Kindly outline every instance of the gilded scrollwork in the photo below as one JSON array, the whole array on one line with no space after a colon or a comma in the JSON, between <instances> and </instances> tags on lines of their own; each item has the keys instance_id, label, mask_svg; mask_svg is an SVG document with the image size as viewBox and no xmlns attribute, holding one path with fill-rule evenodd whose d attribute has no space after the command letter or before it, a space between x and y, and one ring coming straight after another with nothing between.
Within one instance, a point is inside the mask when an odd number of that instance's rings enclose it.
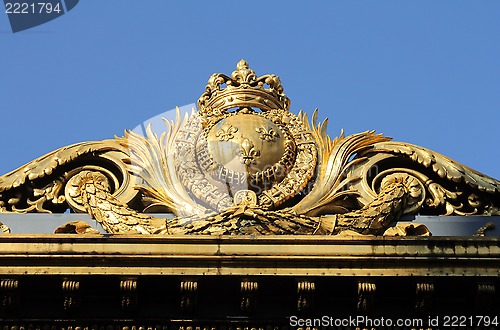
<instances>
[{"instance_id":1,"label":"gilded scrollwork","mask_svg":"<svg viewBox=\"0 0 500 330\"><path fill-rule=\"evenodd\" d=\"M359 166L352 169L351 174L362 176L362 180L353 187L364 194L358 199L362 204L376 195L375 187L382 177L391 173L407 173L417 178L425 189L426 196L424 201L417 211L422 214L451 215L500 215L498 207L500 187L499 181L473 170L440 154L424 148L405 143L389 142L375 143L371 148L361 152L358 159L363 159ZM372 174L376 168L377 176Z\"/></svg>"},{"instance_id":2,"label":"gilded scrollwork","mask_svg":"<svg viewBox=\"0 0 500 330\"><path fill-rule=\"evenodd\" d=\"M119 145L116 140L105 140L103 141L81 143L58 149L0 177L0 211L22 213L32 212L41 213L54 213L63 212L70 207L77 212L85 212L83 206L72 200L68 193L68 183L75 174L86 169L92 169L104 173L112 182L113 195L124 203L131 203L137 194L123 160L128 157L128 150Z\"/></svg>"},{"instance_id":3,"label":"gilded scrollwork","mask_svg":"<svg viewBox=\"0 0 500 330\"><path fill-rule=\"evenodd\" d=\"M327 134L327 121L319 123L317 109L310 118L301 111L296 115L289 111L290 103L278 76L272 75L257 76L242 59L230 77L223 74L213 74L198 102L199 111L181 117L179 110L174 121L165 121L166 131L158 137L148 126L145 136L129 131L113 140L81 143L56 150L0 178L0 212L63 212L68 208L75 212L85 212L98 221L107 232L119 234L229 234L234 235L257 234L300 234L333 235L343 233L398 236L430 234L425 227L417 224L401 224L387 229L405 214L464 215L500 215L500 182L430 150L409 144L394 142L389 138L371 131L331 139ZM146 213L159 211L174 214L172 219L157 218Z\"/></svg>"}]
</instances>

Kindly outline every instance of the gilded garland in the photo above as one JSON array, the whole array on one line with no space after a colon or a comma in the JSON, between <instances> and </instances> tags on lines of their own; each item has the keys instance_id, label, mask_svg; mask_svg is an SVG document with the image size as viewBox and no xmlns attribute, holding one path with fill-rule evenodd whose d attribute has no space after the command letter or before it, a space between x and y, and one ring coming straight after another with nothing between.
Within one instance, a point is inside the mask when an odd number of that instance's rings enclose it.
<instances>
[{"instance_id":1,"label":"gilded garland","mask_svg":"<svg viewBox=\"0 0 500 330\"><path fill-rule=\"evenodd\" d=\"M404 214L467 215L500 215L500 182L430 150L410 144L392 142L388 138L370 131L331 139L326 133L326 121L318 124L316 110L311 120L302 112L296 115L289 111L290 101L284 93L279 77L272 75L257 76L242 59L230 77L223 74L213 74L198 102L199 111L173 121L165 121L166 131L159 137L148 128L146 137L127 131L123 137L102 141L81 143L59 149L37 159L18 169L0 177L0 212L64 212L68 207L74 212L86 212L110 233L143 234L337 234L345 231L376 235L398 232L395 228L387 229ZM160 211L174 214L170 219L157 218L148 214ZM413 228L415 233L426 234L425 228ZM407 227L397 234L409 234Z\"/></svg>"}]
</instances>

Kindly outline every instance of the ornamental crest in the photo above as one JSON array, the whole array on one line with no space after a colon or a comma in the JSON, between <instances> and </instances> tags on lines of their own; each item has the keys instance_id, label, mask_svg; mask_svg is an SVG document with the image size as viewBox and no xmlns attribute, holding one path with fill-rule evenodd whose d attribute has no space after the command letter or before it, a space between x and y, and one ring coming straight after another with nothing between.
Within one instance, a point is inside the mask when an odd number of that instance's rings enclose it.
<instances>
[{"instance_id":1,"label":"ornamental crest","mask_svg":"<svg viewBox=\"0 0 500 330\"><path fill-rule=\"evenodd\" d=\"M210 77L205 91L198 100L198 111L172 121L165 120L165 132L158 137L149 127L145 136L126 131L124 136L109 140L80 143L56 150L0 177L0 212L29 212L62 213L69 209L73 212L85 212L98 221L107 232L121 234L228 234L235 235L258 234L300 234L333 235L345 232L374 235L393 234L398 230L390 226L406 214L450 215L500 215L500 181L484 175L433 151L407 143L392 142L390 138L370 131L331 139L326 133L326 122L318 123L316 110L310 118L302 111L297 114L290 112L290 102L278 77L271 74L258 77L242 59L232 75L215 74ZM413 234L429 234L425 227L413 226ZM151 215L158 212L169 213L173 216L164 218ZM401 236L410 233L409 228L398 229Z\"/></svg>"}]
</instances>

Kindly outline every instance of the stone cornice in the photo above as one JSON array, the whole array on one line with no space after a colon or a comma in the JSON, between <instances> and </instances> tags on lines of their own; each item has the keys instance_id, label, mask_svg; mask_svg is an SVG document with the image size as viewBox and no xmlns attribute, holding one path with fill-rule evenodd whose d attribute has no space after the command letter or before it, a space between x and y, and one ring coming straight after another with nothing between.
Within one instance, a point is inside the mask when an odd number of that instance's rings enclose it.
<instances>
[{"instance_id":1,"label":"stone cornice","mask_svg":"<svg viewBox=\"0 0 500 330\"><path fill-rule=\"evenodd\" d=\"M253 237L205 236L121 236L99 235L12 235L0 235L0 275L194 275L225 275L252 276L269 275L292 276L500 276L500 237L434 237L426 238L362 237L266 236Z\"/></svg>"}]
</instances>

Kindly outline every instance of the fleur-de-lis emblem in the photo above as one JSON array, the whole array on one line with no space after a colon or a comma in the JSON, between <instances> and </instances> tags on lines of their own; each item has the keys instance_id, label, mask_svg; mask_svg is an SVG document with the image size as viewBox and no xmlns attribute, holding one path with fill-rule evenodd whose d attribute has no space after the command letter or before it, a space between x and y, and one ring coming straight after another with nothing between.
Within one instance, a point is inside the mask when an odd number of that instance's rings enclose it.
<instances>
[{"instance_id":1,"label":"fleur-de-lis emblem","mask_svg":"<svg viewBox=\"0 0 500 330\"><path fill-rule=\"evenodd\" d=\"M220 140L218 141L229 141L229 140L234 138L234 132L235 134L238 130L239 129L230 125L225 125L216 133L216 137Z\"/></svg>"},{"instance_id":2,"label":"fleur-de-lis emblem","mask_svg":"<svg viewBox=\"0 0 500 330\"><path fill-rule=\"evenodd\" d=\"M251 141L246 138L242 141L240 149L238 153L240 162L245 165L249 166L256 163L256 158L259 158L261 153L259 149L255 147Z\"/></svg>"},{"instance_id":3,"label":"fleur-de-lis emblem","mask_svg":"<svg viewBox=\"0 0 500 330\"><path fill-rule=\"evenodd\" d=\"M261 134L260 135L259 138L265 141L270 142L275 142L277 138L281 137L280 136L278 133L273 130L274 129L270 127L266 128L263 124L261 127L256 128L256 132Z\"/></svg>"}]
</instances>

